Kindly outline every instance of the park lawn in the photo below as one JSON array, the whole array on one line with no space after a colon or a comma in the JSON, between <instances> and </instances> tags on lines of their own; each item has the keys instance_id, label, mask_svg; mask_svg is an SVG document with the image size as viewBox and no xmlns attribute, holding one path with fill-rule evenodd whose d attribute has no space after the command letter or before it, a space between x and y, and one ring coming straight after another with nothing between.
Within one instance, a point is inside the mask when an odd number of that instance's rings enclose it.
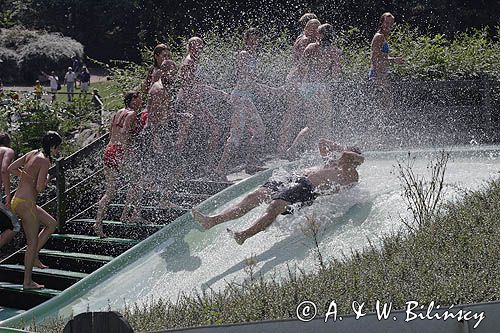
<instances>
[{"instance_id":1,"label":"park lawn","mask_svg":"<svg viewBox=\"0 0 500 333\"><path fill-rule=\"evenodd\" d=\"M91 93L93 89L98 89L101 97L104 104L104 109L108 111L116 110L123 107L123 94L116 81L111 80L105 81L92 83L89 87L89 93L87 94L88 98L91 98ZM62 86L62 88L56 96L56 102L67 102L66 86ZM75 98L81 93L79 87L75 91Z\"/></svg>"}]
</instances>

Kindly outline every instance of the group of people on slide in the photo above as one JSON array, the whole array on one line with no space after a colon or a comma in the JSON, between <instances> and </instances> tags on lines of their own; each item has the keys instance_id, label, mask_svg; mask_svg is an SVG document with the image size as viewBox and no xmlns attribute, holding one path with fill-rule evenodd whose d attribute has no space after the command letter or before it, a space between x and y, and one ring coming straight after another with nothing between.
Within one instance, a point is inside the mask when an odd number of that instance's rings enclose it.
<instances>
[{"instance_id":1,"label":"group of people on slide","mask_svg":"<svg viewBox=\"0 0 500 333\"><path fill-rule=\"evenodd\" d=\"M318 143L321 156L325 159L324 165L306 171L299 177L292 177L286 182L270 180L236 205L214 216L206 216L194 208L193 217L206 229L227 221L241 217L262 202L270 203L267 210L250 228L239 232L228 230L238 244L268 227L279 214L287 213L291 204L309 205L324 189L338 189L355 184L358 180L357 168L365 160L358 148L344 146L327 139L332 123L332 99L329 93L329 84L341 70L341 51L335 47L333 27L329 24L321 24L314 14L305 14L300 21L303 25L303 32L294 43L294 65L281 88L272 88L256 81L256 53L259 35L255 29L246 30L244 37L244 49L237 53L236 82L234 89L229 93L213 88L199 79L199 62L203 47L202 39L194 36L188 40L188 53L178 68L171 58L169 47L162 43L154 48L153 64L140 90L126 93L124 97L125 107L112 116L110 124L110 140L103 153L106 190L99 203L94 230L99 237L105 237L102 223L107 207L114 196L123 177L133 180L127 194L121 222L141 222L139 203L145 190L161 192L162 207L171 207L168 177L175 176L180 168L206 167L205 171L224 180L230 161L239 150L245 147L247 173L262 170L257 149L265 142L265 125L254 104L254 95L275 93L284 95L288 107L281 124L277 151L280 156L290 157L307 144ZM32 280L32 267L46 268L37 255L57 226L56 220L36 204L37 195L44 190L49 180L48 170L53 156L58 155L62 139L56 132L50 131L43 136L41 149L31 151L13 162L14 156L7 133L0 136L1 183L7 196L6 207L21 219L26 238L24 288L44 288ZM395 18L390 13L384 13L381 17L378 31L372 41L371 67L369 77L383 87L387 84L389 63L400 63L403 59L388 57L389 49L386 39ZM222 157L217 156L220 128L216 118L205 106L206 96L216 96L231 105L232 113L229 138L225 141ZM0 247L6 244L20 228L15 226L1 227ZM10 197L10 174L17 175L20 179L15 195ZM143 110L142 94L148 97ZM298 119L303 119L303 124L297 124Z\"/></svg>"}]
</instances>

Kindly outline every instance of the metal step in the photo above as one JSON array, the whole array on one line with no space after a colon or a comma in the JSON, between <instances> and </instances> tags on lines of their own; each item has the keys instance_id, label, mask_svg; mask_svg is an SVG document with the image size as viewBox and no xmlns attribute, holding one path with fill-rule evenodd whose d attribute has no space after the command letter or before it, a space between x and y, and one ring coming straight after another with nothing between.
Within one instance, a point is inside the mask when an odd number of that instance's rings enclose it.
<instances>
[{"instance_id":1,"label":"metal step","mask_svg":"<svg viewBox=\"0 0 500 333\"><path fill-rule=\"evenodd\" d=\"M7 282L0 282L0 306L23 310L27 310L40 304L60 294L60 291L46 288L36 290L32 289L23 291L22 284L15 284Z\"/></svg>"},{"instance_id":2,"label":"metal step","mask_svg":"<svg viewBox=\"0 0 500 333\"><path fill-rule=\"evenodd\" d=\"M125 223L114 221L103 221L103 229L105 234L110 237L121 238L126 238L140 240L145 239L163 228L163 225L153 224L145 224ZM94 231L92 227L95 222L95 219L76 219L65 223L64 228L65 233L81 235L93 235Z\"/></svg>"},{"instance_id":3,"label":"metal step","mask_svg":"<svg viewBox=\"0 0 500 333\"><path fill-rule=\"evenodd\" d=\"M68 271L50 268L45 269L33 268L33 281L44 285L48 288L59 290L64 290L88 275L84 273ZM2 282L21 283L23 279L25 268L23 265L15 264L2 264L0 267L0 274Z\"/></svg>"},{"instance_id":4,"label":"metal step","mask_svg":"<svg viewBox=\"0 0 500 333\"><path fill-rule=\"evenodd\" d=\"M54 250L42 249L39 254L39 257L42 262L52 268L57 268L63 270L85 273L89 274L101 267L112 260L113 256L107 256L83 253L62 252ZM22 265L24 262L24 256L25 250L16 253L7 259L3 264L18 264Z\"/></svg>"},{"instance_id":5,"label":"metal step","mask_svg":"<svg viewBox=\"0 0 500 333\"><path fill-rule=\"evenodd\" d=\"M94 236L67 234L52 234L44 248L52 250L55 250L67 252L76 252L101 255L116 257L138 243L139 241L130 239L116 238L101 238Z\"/></svg>"},{"instance_id":6,"label":"metal step","mask_svg":"<svg viewBox=\"0 0 500 333\"><path fill-rule=\"evenodd\" d=\"M179 209L175 208L162 209L157 207L147 206L142 207L141 217L153 224L167 224L189 211L188 209L182 208ZM124 204L111 204L108 208L105 217L106 220L119 221L123 210ZM90 209L77 218L81 219L95 219L97 212L97 207L95 206Z\"/></svg>"}]
</instances>

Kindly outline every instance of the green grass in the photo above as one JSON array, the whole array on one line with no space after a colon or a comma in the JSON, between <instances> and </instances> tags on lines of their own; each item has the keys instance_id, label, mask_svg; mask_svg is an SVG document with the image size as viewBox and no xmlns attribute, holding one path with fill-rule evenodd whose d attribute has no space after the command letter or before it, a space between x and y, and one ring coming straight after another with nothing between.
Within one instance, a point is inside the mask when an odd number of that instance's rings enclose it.
<instances>
[{"instance_id":1,"label":"green grass","mask_svg":"<svg viewBox=\"0 0 500 333\"><path fill-rule=\"evenodd\" d=\"M160 300L153 300L148 304L135 304L121 310L136 332L193 326L291 318L295 317L296 306L305 299L319 304L319 315L324 315L330 300L337 300L339 314L353 313L349 306L353 300L365 302L365 309L373 312L376 300L383 302L392 302L394 309L402 309L408 300L417 300L421 305L433 301L442 306L454 304L491 301L500 299L500 266L500 180L490 182L483 190L466 193L462 201L444 204L443 210L424 224L417 224L414 228L385 237L380 248L371 246L361 251L352 253L341 260L334 260L318 271L306 274L299 271L291 272L288 278L281 280L264 280L258 277L242 285L230 284L225 290L204 295L194 295L182 297L174 304ZM35 328L39 332L59 332L65 324L61 321L54 320L49 324Z\"/></svg>"},{"instance_id":2,"label":"green grass","mask_svg":"<svg viewBox=\"0 0 500 333\"><path fill-rule=\"evenodd\" d=\"M107 81L92 83L89 87L89 92L86 96L90 99L91 97L91 93L93 89L98 89L103 102L105 110L111 111L116 110L123 107L123 93L120 88L115 81L111 80ZM67 102L66 86L62 86L62 88L56 96L56 102ZM75 91L75 96L79 96L80 91L78 87Z\"/></svg>"}]
</instances>

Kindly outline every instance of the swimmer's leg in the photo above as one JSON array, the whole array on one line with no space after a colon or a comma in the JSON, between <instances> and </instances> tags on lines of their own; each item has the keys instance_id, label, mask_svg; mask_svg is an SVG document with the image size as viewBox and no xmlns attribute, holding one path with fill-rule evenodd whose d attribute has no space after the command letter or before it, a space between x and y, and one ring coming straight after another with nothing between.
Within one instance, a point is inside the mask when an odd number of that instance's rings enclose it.
<instances>
[{"instance_id":1,"label":"swimmer's leg","mask_svg":"<svg viewBox=\"0 0 500 333\"><path fill-rule=\"evenodd\" d=\"M39 252L43 247L49 239L50 235L54 233L58 225L56 220L49 214L45 210L38 206L36 206L36 212L39 222L44 226L43 230L39 233L38 237L37 248L36 256L34 262L34 266L41 268L49 268L45 265L39 260L38 255Z\"/></svg>"},{"instance_id":2,"label":"swimmer's leg","mask_svg":"<svg viewBox=\"0 0 500 333\"><path fill-rule=\"evenodd\" d=\"M128 190L122 213L120 220L122 223L126 223L133 222L141 213L140 202L142 198L144 193L143 186L143 180L140 180L137 185L132 185ZM130 214L131 207L134 207L132 216L131 218Z\"/></svg>"},{"instance_id":3,"label":"swimmer's leg","mask_svg":"<svg viewBox=\"0 0 500 333\"><path fill-rule=\"evenodd\" d=\"M98 208L97 212L96 221L93 228L96 233L97 237L103 238L107 237L103 231L103 226L102 222L104 218L107 208L109 204L115 195L116 193L116 171L110 169L105 166L104 173L105 171L106 187L105 193L98 203Z\"/></svg>"},{"instance_id":4,"label":"swimmer's leg","mask_svg":"<svg viewBox=\"0 0 500 333\"><path fill-rule=\"evenodd\" d=\"M8 229L6 230L0 234L0 248L7 244L13 239L16 234L16 232L10 229Z\"/></svg>"},{"instance_id":5,"label":"swimmer's leg","mask_svg":"<svg viewBox=\"0 0 500 333\"><path fill-rule=\"evenodd\" d=\"M44 288L44 286L37 283L32 280L32 273L34 262L37 257L38 251L38 240L39 224L37 216L33 214L33 210L36 209L33 202L22 202L16 208L15 212L21 219L22 223L27 245L24 258L24 263L25 269L23 283L23 288L28 289L35 289Z\"/></svg>"},{"instance_id":6,"label":"swimmer's leg","mask_svg":"<svg viewBox=\"0 0 500 333\"><path fill-rule=\"evenodd\" d=\"M240 145L241 137L245 128L245 122L244 115L241 110L240 103L236 103L233 105L234 111L231 120L230 135L225 144L223 153L215 170L215 172L222 180L227 181L226 172L228 167L236 151L238 146Z\"/></svg>"},{"instance_id":7,"label":"swimmer's leg","mask_svg":"<svg viewBox=\"0 0 500 333\"><path fill-rule=\"evenodd\" d=\"M261 203L267 201L270 197L270 193L269 189L262 187L246 196L243 200L234 206L227 209L219 214L211 216L206 216L202 214L194 208L192 210L192 214L196 221L206 229L209 229L216 225L232 220L236 219L244 215L257 206Z\"/></svg>"},{"instance_id":8,"label":"swimmer's leg","mask_svg":"<svg viewBox=\"0 0 500 333\"><path fill-rule=\"evenodd\" d=\"M245 240L266 229L281 213L285 212L286 208L290 203L286 201L280 199L276 199L271 202L266 211L265 214L255 221L255 223L250 227L240 232L235 232L227 228L227 230L232 236L238 244L242 245L245 241Z\"/></svg>"},{"instance_id":9,"label":"swimmer's leg","mask_svg":"<svg viewBox=\"0 0 500 333\"><path fill-rule=\"evenodd\" d=\"M251 174L265 169L261 167L262 163L259 157L260 151L264 145L266 128L262 119L253 103L249 100L248 108L246 109L248 121L249 131L251 135L249 146L247 153L246 166L246 172Z\"/></svg>"}]
</instances>

